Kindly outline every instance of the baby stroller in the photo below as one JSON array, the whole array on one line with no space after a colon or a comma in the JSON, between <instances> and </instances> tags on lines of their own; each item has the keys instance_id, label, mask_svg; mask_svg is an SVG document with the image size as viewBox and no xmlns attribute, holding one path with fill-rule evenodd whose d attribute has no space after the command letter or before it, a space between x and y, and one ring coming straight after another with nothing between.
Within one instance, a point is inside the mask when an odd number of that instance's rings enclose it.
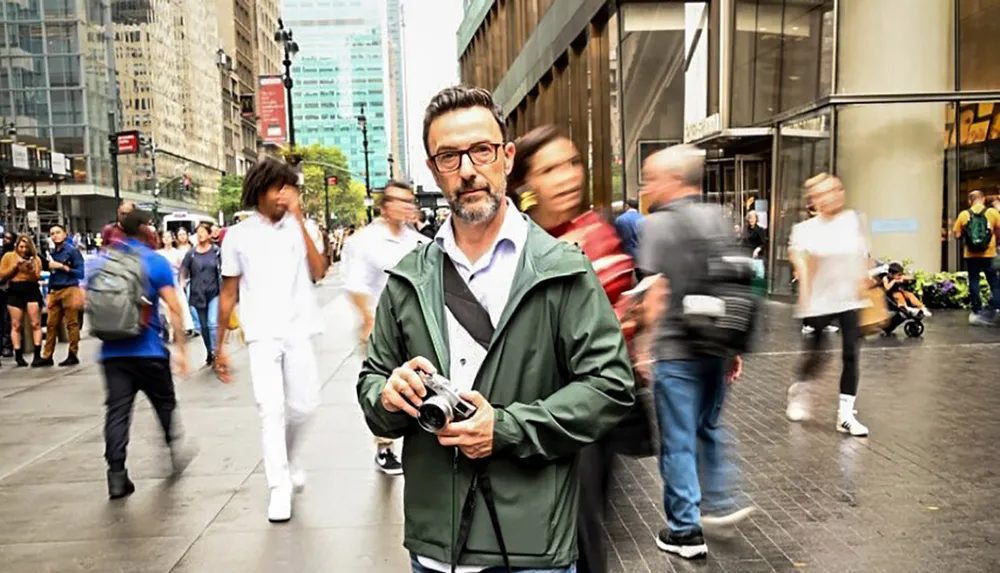
<instances>
[{"instance_id":1,"label":"baby stroller","mask_svg":"<svg viewBox=\"0 0 1000 573\"><path fill-rule=\"evenodd\" d=\"M883 330L883 334L887 336L892 335L898 327L902 325L906 336L910 338L916 338L921 337L925 329L923 321L926 317L923 311L914 311L898 304L890 291L885 291L885 298L890 317L890 321ZM880 263L870 271L870 276L878 282L881 287L883 279L889 275L891 267L899 267L898 263Z\"/></svg>"}]
</instances>

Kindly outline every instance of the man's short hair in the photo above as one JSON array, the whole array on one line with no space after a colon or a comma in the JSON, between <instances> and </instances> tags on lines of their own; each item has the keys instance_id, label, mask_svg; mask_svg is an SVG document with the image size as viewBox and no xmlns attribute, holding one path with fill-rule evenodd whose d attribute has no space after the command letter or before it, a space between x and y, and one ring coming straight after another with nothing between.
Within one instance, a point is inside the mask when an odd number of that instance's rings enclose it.
<instances>
[{"instance_id":1,"label":"man's short hair","mask_svg":"<svg viewBox=\"0 0 1000 573\"><path fill-rule=\"evenodd\" d=\"M429 144L428 140L430 127L434 120L447 113L458 110L481 107L490 111L500 129L503 141L507 142L507 132L502 110L496 103L488 90L474 86L460 85L442 89L431 100L426 109L423 124L423 142L426 154L430 155Z\"/></svg>"},{"instance_id":2,"label":"man's short hair","mask_svg":"<svg viewBox=\"0 0 1000 573\"><path fill-rule=\"evenodd\" d=\"M150 214L137 208L129 212L125 217L122 223L122 230L127 237L134 238L143 238L143 226L150 224L152 219Z\"/></svg>"},{"instance_id":3,"label":"man's short hair","mask_svg":"<svg viewBox=\"0 0 1000 573\"><path fill-rule=\"evenodd\" d=\"M241 202L244 208L256 208L261 197L272 187L288 185L297 186L299 181L298 174L293 167L284 161L268 156L254 164L245 176L242 188Z\"/></svg>"},{"instance_id":4,"label":"man's short hair","mask_svg":"<svg viewBox=\"0 0 1000 573\"><path fill-rule=\"evenodd\" d=\"M985 196L983 192L977 189L970 192L968 196L969 203L974 203L978 201L984 200Z\"/></svg>"},{"instance_id":5,"label":"man's short hair","mask_svg":"<svg viewBox=\"0 0 1000 573\"><path fill-rule=\"evenodd\" d=\"M66 232L66 228L61 224L57 223L50 225L50 233L53 229L58 228L64 232L65 233Z\"/></svg>"},{"instance_id":6,"label":"man's short hair","mask_svg":"<svg viewBox=\"0 0 1000 573\"><path fill-rule=\"evenodd\" d=\"M701 188L704 174L705 156L705 151L689 144L677 144L657 152L646 161L654 161L654 168L661 172L674 174L678 176L684 186Z\"/></svg>"},{"instance_id":7,"label":"man's short hair","mask_svg":"<svg viewBox=\"0 0 1000 573\"><path fill-rule=\"evenodd\" d=\"M629 208L634 209L638 209L639 207L639 203L637 199L636 199L631 198L626 200L626 204Z\"/></svg>"}]
</instances>

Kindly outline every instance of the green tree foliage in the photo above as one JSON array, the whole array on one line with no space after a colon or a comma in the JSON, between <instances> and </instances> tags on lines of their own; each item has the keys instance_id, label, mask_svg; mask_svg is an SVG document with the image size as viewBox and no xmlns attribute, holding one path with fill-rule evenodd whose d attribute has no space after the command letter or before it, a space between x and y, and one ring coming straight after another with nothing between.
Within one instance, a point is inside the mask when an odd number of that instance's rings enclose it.
<instances>
[{"instance_id":1,"label":"green tree foliage","mask_svg":"<svg viewBox=\"0 0 1000 573\"><path fill-rule=\"evenodd\" d=\"M324 221L326 183L324 178L328 175L337 177L337 183L329 187L330 216L335 224L357 224L365 220L364 191L364 184L353 179L349 171L350 167L347 158L338 147L313 145L296 147L294 154L285 154L290 160L299 159L302 163L304 182L302 197L304 212L319 221ZM288 155L295 155L294 159Z\"/></svg>"},{"instance_id":2,"label":"green tree foliage","mask_svg":"<svg viewBox=\"0 0 1000 573\"><path fill-rule=\"evenodd\" d=\"M241 200L243 177L236 175L224 175L221 179L213 211L214 214L221 210L224 214L226 222L232 221L233 214L241 209Z\"/></svg>"}]
</instances>

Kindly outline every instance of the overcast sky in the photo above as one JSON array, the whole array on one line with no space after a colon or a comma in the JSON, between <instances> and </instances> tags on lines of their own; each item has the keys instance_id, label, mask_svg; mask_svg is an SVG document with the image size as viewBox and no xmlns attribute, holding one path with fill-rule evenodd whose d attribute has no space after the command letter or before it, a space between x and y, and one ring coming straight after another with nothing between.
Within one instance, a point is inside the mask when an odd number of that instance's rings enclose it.
<instances>
[{"instance_id":1,"label":"overcast sky","mask_svg":"<svg viewBox=\"0 0 1000 573\"><path fill-rule=\"evenodd\" d=\"M437 188L425 163L426 156L422 143L422 121L424 110L431 97L441 88L458 83L459 78L456 34L463 15L462 0L403 0L404 20L404 41L406 73L407 107L407 132L409 161L412 180L426 187Z\"/></svg>"}]
</instances>

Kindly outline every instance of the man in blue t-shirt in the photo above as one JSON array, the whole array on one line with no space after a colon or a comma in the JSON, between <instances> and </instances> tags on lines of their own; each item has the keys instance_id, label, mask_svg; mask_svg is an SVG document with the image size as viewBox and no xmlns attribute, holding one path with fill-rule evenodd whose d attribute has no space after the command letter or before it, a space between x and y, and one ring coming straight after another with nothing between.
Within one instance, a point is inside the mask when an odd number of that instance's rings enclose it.
<instances>
[{"instance_id":1,"label":"man in blue t-shirt","mask_svg":"<svg viewBox=\"0 0 1000 573\"><path fill-rule=\"evenodd\" d=\"M138 254L147 278L148 321L141 334L135 338L103 342L100 357L106 381L105 457L108 465L108 489L111 500L124 497L134 492L134 485L129 478L125 464L134 399L138 391L145 393L156 413L169 448L175 476L183 471L191 460L193 452L181 444L173 423L176 400L170 362L171 355L161 338L161 324L158 311L160 298L169 307L171 323L181 325L181 308L176 298L172 270L168 261L143 243L142 238L148 235L149 215L134 209L123 218L122 229L126 238L112 248L126 249ZM186 343L182 328L175 328L176 340L174 359L180 375L184 376L187 370Z\"/></svg>"},{"instance_id":2,"label":"man in blue t-shirt","mask_svg":"<svg viewBox=\"0 0 1000 573\"><path fill-rule=\"evenodd\" d=\"M638 259L639 247L640 226L644 219L643 215L638 210L639 205L637 200L633 199L626 200L627 209L615 221L615 226L622 243L623 248L629 256L636 260Z\"/></svg>"}]
</instances>

